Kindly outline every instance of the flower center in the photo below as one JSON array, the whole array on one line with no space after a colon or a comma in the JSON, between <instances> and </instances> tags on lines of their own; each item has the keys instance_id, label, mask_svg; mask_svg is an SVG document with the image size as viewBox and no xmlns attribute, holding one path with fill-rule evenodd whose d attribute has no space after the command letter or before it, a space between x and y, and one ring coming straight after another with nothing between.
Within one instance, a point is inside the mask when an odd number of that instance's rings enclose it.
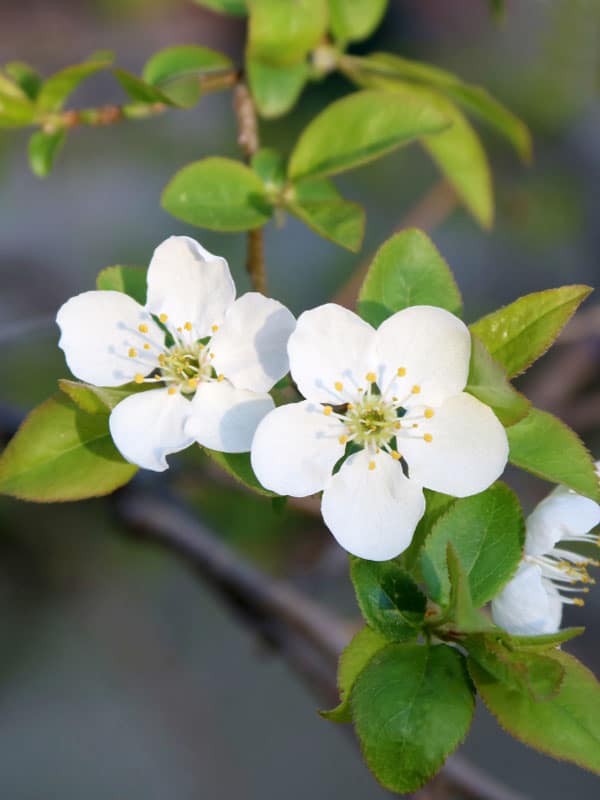
<instances>
[{"instance_id":1,"label":"flower center","mask_svg":"<svg viewBox=\"0 0 600 800\"><path fill-rule=\"evenodd\" d=\"M345 415L345 423L348 434L358 445L365 446L381 447L389 443L401 427L397 414L397 410L378 395L367 395L356 405L350 404Z\"/></svg>"},{"instance_id":2,"label":"flower center","mask_svg":"<svg viewBox=\"0 0 600 800\"><path fill-rule=\"evenodd\" d=\"M158 356L161 378L165 383L178 388L184 393L194 393L201 381L211 378L213 374L213 369L210 362L210 356L204 344L199 342L189 345L176 345Z\"/></svg>"}]
</instances>

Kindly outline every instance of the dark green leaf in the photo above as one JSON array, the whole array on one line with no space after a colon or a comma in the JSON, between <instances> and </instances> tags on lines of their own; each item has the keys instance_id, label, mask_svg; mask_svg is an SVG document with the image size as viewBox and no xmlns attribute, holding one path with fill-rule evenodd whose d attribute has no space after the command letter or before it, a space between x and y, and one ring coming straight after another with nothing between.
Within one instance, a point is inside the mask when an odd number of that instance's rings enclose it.
<instances>
[{"instance_id":1,"label":"dark green leaf","mask_svg":"<svg viewBox=\"0 0 600 800\"><path fill-rule=\"evenodd\" d=\"M564 668L565 673L560 690L556 695L541 702L535 701L529 692L520 691L508 686L485 670L473 660L469 658L469 671L486 705L504 729L523 742L557 759L569 760L600 775L600 688L593 674L571 656L556 649L551 657Z\"/></svg>"},{"instance_id":2,"label":"dark green leaf","mask_svg":"<svg viewBox=\"0 0 600 800\"><path fill-rule=\"evenodd\" d=\"M523 420L507 429L510 451L509 460L515 465L551 482L563 484L596 502L600 502L600 487L592 458L577 434L551 414L534 408Z\"/></svg>"},{"instance_id":3,"label":"dark green leaf","mask_svg":"<svg viewBox=\"0 0 600 800\"><path fill-rule=\"evenodd\" d=\"M81 409L89 414L103 414L107 416L117 404L131 394L154 389L153 384L141 384L131 383L118 387L100 387L93 385L65 379L60 379L58 383L61 390Z\"/></svg>"},{"instance_id":4,"label":"dark green leaf","mask_svg":"<svg viewBox=\"0 0 600 800\"><path fill-rule=\"evenodd\" d=\"M527 398L516 390L509 381L504 370L499 363L494 360L478 337L472 334L472 345L468 384L465 390L492 408L496 415L505 426L510 426L518 422L528 414L531 405Z\"/></svg>"},{"instance_id":5,"label":"dark green leaf","mask_svg":"<svg viewBox=\"0 0 600 800\"><path fill-rule=\"evenodd\" d=\"M410 572L415 574L420 579L419 563L421 548L436 522L458 499L453 497L427 489L423 489L426 501L426 510L415 531L411 544L400 557L401 564Z\"/></svg>"},{"instance_id":6,"label":"dark green leaf","mask_svg":"<svg viewBox=\"0 0 600 800\"><path fill-rule=\"evenodd\" d=\"M101 270L96 279L96 288L99 290L106 290L119 291L130 296L142 305L145 305L147 292L146 281L147 270L143 268L117 265L119 266L111 266Z\"/></svg>"},{"instance_id":7,"label":"dark green leaf","mask_svg":"<svg viewBox=\"0 0 600 800\"><path fill-rule=\"evenodd\" d=\"M30 413L0 457L0 493L35 502L52 502L78 500L108 494L129 481L138 468L124 461L116 449L110 436L107 416L99 414L86 414L63 395L56 395Z\"/></svg>"},{"instance_id":8,"label":"dark green leaf","mask_svg":"<svg viewBox=\"0 0 600 800\"><path fill-rule=\"evenodd\" d=\"M264 488L255 475L251 465L249 453L224 453L204 448L208 456L230 475L247 488L259 494L270 497L276 497L276 494Z\"/></svg>"},{"instance_id":9,"label":"dark green leaf","mask_svg":"<svg viewBox=\"0 0 600 800\"><path fill-rule=\"evenodd\" d=\"M414 98L406 98L406 102L391 103L388 91L366 90L349 95L331 104L315 118L302 133L291 156L288 175L295 181L307 177L331 175L348 170L375 159L416 138L445 129L450 121L435 108Z\"/></svg>"},{"instance_id":10,"label":"dark green leaf","mask_svg":"<svg viewBox=\"0 0 600 800\"><path fill-rule=\"evenodd\" d=\"M304 62L287 65L274 65L261 61L254 57L248 56L246 63L250 87L259 113L266 118L276 118L288 112L296 103L306 83L308 76L308 65Z\"/></svg>"},{"instance_id":11,"label":"dark green leaf","mask_svg":"<svg viewBox=\"0 0 600 800\"><path fill-rule=\"evenodd\" d=\"M358 41L368 38L379 25L385 13L389 0L329 0L330 27L336 39L343 44L350 42Z\"/></svg>"},{"instance_id":12,"label":"dark green leaf","mask_svg":"<svg viewBox=\"0 0 600 800\"><path fill-rule=\"evenodd\" d=\"M42 83L42 79L39 73L27 64L20 61L14 61L5 65L4 70L9 77L17 83L17 84L30 100L35 100L39 92Z\"/></svg>"},{"instance_id":13,"label":"dark green leaf","mask_svg":"<svg viewBox=\"0 0 600 800\"><path fill-rule=\"evenodd\" d=\"M447 619L452 630L463 633L484 631L495 628L493 623L480 611L474 606L471 592L469 578L453 545L450 541L447 546L447 565L450 588Z\"/></svg>"},{"instance_id":14,"label":"dark green leaf","mask_svg":"<svg viewBox=\"0 0 600 800\"><path fill-rule=\"evenodd\" d=\"M15 94L8 92L9 87L0 83L0 128L6 128L23 127L33 123L35 116L35 106L15 83L14 87L17 91Z\"/></svg>"},{"instance_id":15,"label":"dark green leaf","mask_svg":"<svg viewBox=\"0 0 600 800\"><path fill-rule=\"evenodd\" d=\"M268 192L277 192L282 189L285 183L285 164L283 158L279 152L271 148L261 148L258 152L253 155L251 162L252 169L259 176Z\"/></svg>"},{"instance_id":16,"label":"dark green leaf","mask_svg":"<svg viewBox=\"0 0 600 800\"><path fill-rule=\"evenodd\" d=\"M194 0L197 4L218 12L240 16L245 16L247 12L246 0Z\"/></svg>"},{"instance_id":17,"label":"dark green leaf","mask_svg":"<svg viewBox=\"0 0 600 800\"><path fill-rule=\"evenodd\" d=\"M526 295L511 304L491 313L473 324L470 328L483 342L493 357L503 365L509 377L513 377L524 371L538 358L544 354L582 302L588 297L593 289L583 285L572 285Z\"/></svg>"},{"instance_id":18,"label":"dark green leaf","mask_svg":"<svg viewBox=\"0 0 600 800\"><path fill-rule=\"evenodd\" d=\"M59 111L73 91L86 79L96 73L111 66L112 59L107 52L99 53L97 60L95 57L81 64L65 68L48 78L42 85L37 96L36 103L38 111L44 113Z\"/></svg>"},{"instance_id":19,"label":"dark green leaf","mask_svg":"<svg viewBox=\"0 0 600 800\"><path fill-rule=\"evenodd\" d=\"M251 57L275 65L287 65L299 63L324 35L327 23L327 0L250 0L248 5L250 18L249 25L248 52Z\"/></svg>"},{"instance_id":20,"label":"dark green leaf","mask_svg":"<svg viewBox=\"0 0 600 800\"><path fill-rule=\"evenodd\" d=\"M128 96L137 103L148 104L153 104L157 103L169 105L174 105L173 101L165 92L133 74L125 70L118 68L113 71L115 76Z\"/></svg>"},{"instance_id":21,"label":"dark green leaf","mask_svg":"<svg viewBox=\"0 0 600 800\"><path fill-rule=\"evenodd\" d=\"M230 58L221 53L205 47L193 45L166 48L153 55L145 65L142 75L144 81L160 90L172 101L180 106L190 107L196 104L201 94L200 78L204 75L234 69Z\"/></svg>"},{"instance_id":22,"label":"dark green leaf","mask_svg":"<svg viewBox=\"0 0 600 800\"><path fill-rule=\"evenodd\" d=\"M462 299L450 268L427 235L417 229L410 229L393 236L380 247L371 264L358 298L358 311L361 317L376 327L395 312L414 305L432 305L441 307L459 316L462 311Z\"/></svg>"},{"instance_id":23,"label":"dark green leaf","mask_svg":"<svg viewBox=\"0 0 600 800\"><path fill-rule=\"evenodd\" d=\"M351 576L359 606L368 624L391 640L401 641L416 638L422 626L426 607L426 599L414 581L395 562L373 562L356 558L352 559Z\"/></svg>"},{"instance_id":24,"label":"dark green leaf","mask_svg":"<svg viewBox=\"0 0 600 800\"><path fill-rule=\"evenodd\" d=\"M38 130L30 137L28 148L28 153L30 165L33 173L37 176L43 178L48 176L52 169L54 162L61 150L66 139L66 134L65 130L59 130L53 133L46 133L42 130Z\"/></svg>"},{"instance_id":25,"label":"dark green leaf","mask_svg":"<svg viewBox=\"0 0 600 800\"><path fill-rule=\"evenodd\" d=\"M272 212L262 181L251 169L238 162L224 158L214 157L190 164L178 172L163 191L162 204L164 209L179 219L198 226L220 231L245 231L262 226L270 219Z\"/></svg>"},{"instance_id":26,"label":"dark green leaf","mask_svg":"<svg viewBox=\"0 0 600 800\"><path fill-rule=\"evenodd\" d=\"M421 568L432 598L443 605L448 602L450 588L447 569L447 545L451 542L468 576L474 606L479 607L495 596L516 570L522 556L524 533L524 520L518 497L503 483L497 483L480 494L458 500L438 519L424 545L421 560Z\"/></svg>"},{"instance_id":27,"label":"dark green leaf","mask_svg":"<svg viewBox=\"0 0 600 800\"><path fill-rule=\"evenodd\" d=\"M413 792L427 782L439 769L447 757L463 740L470 726L474 709L474 697L462 655L456 650L444 645L430 647L413 644L392 644L373 656L356 681L351 696L353 718L367 764L381 783L390 790L402 793Z\"/></svg>"}]
</instances>

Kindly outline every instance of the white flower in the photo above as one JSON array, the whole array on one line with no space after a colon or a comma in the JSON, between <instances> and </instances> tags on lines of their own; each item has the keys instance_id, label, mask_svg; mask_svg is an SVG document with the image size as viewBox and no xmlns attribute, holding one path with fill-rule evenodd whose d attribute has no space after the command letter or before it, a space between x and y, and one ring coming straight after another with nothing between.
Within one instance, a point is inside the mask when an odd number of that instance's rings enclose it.
<instances>
[{"instance_id":1,"label":"white flower","mask_svg":"<svg viewBox=\"0 0 600 800\"><path fill-rule=\"evenodd\" d=\"M130 395L116 406L109 417L112 438L125 459L147 469L162 471L168 468L165 456L183 449L196 441L207 447L227 452L249 452L256 425L275 405L267 392L289 370L285 344L296 322L290 312L279 303L258 293L247 293L235 301L235 287L226 260L211 254L194 240L184 236L167 238L155 251L148 270L146 306L117 291L89 291L68 300L59 311L56 319L61 331L60 344L71 372L79 379L98 386L118 386L131 382L155 384L158 388Z\"/></svg>"},{"instance_id":2,"label":"white flower","mask_svg":"<svg viewBox=\"0 0 600 800\"><path fill-rule=\"evenodd\" d=\"M576 585L594 583L587 570L590 565L597 565L597 561L566 549L565 544L571 542L598 543L598 537L590 531L600 523L600 505L561 485L539 503L527 520L524 558L516 574L492 602L492 617L498 626L515 635L535 635L558 632L561 624L563 604L583 605L583 599L569 595L588 591L587 586L580 587ZM600 461L595 466L600 477Z\"/></svg>"},{"instance_id":3,"label":"white flower","mask_svg":"<svg viewBox=\"0 0 600 800\"><path fill-rule=\"evenodd\" d=\"M302 313L288 344L291 373L305 401L279 407L267 415L256 429L251 456L255 473L264 486L278 493L301 497L323 490L322 511L326 524L343 548L358 556L377 561L390 559L405 550L425 509L423 487L461 497L481 492L500 476L507 462L508 446L505 431L489 407L463 391L468 377L471 341L467 327L448 311L428 306L416 306L397 312L376 330L353 313L333 303ZM357 450L335 470L349 443Z\"/></svg>"}]
</instances>

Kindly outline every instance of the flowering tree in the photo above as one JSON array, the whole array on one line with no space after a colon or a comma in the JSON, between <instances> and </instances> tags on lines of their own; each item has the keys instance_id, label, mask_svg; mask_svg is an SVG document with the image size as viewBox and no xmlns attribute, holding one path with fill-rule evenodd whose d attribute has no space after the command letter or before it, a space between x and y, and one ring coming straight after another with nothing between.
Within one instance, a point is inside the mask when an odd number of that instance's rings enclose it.
<instances>
[{"instance_id":1,"label":"flowering tree","mask_svg":"<svg viewBox=\"0 0 600 800\"><path fill-rule=\"evenodd\" d=\"M523 297L468 326L462 321L462 298L448 265L424 233L407 229L384 242L367 269L355 313L333 302L304 312L297 320L279 301L267 297L262 230L273 216L292 213L318 234L353 252L360 249L365 222L363 208L343 198L330 178L416 141L425 148L459 199L484 228L492 224L493 198L486 154L464 110L494 127L526 161L532 148L526 126L485 91L435 67L390 54L350 55L347 46L367 38L385 15L386 0L204 0L201 4L226 13L248 15L246 62L242 71L223 54L198 45L167 48L152 57L139 77L112 66L112 55L102 52L43 80L29 65L13 61L0 71L0 127L35 127L28 146L31 168L46 177L72 128L150 117L197 104L205 93L232 90L245 162L215 156L187 165L174 176L161 197L164 208L178 219L212 230L248 233L248 270L255 290L238 298L227 262L187 236L173 236L157 247L147 269L113 266L99 273L96 289L70 299L58 310L59 343L74 378L59 381L59 393L30 413L0 458L0 492L32 502L60 502L108 494L130 482L138 469L165 472L170 455L197 445L248 489L274 499L321 494L323 522L350 556L350 573L364 622L339 658L340 704L322 717L354 724L368 766L383 785L399 793L415 791L433 777L469 730L477 692L507 731L536 748L600 773L600 691L592 674L560 647L582 629L561 629L563 604L581 605L595 560L580 547L594 545L600 516L598 467L574 432L553 416L537 409L509 382L542 356L591 289L569 285ZM260 147L257 117L280 117L294 106L306 83L341 71L357 88L319 113L302 132L287 163L277 151ZM131 99L126 105L79 110L64 108L72 91L88 77L109 67ZM525 521L518 497L500 479L508 462L558 485ZM194 542L179 536L175 546L195 558Z\"/></svg>"}]
</instances>

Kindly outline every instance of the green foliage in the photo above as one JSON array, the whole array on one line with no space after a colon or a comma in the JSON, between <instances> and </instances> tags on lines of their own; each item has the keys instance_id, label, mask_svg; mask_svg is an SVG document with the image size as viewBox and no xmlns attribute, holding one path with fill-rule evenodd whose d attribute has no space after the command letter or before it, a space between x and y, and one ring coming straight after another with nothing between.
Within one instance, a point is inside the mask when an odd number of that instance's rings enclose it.
<instances>
[{"instance_id":1,"label":"green foliage","mask_svg":"<svg viewBox=\"0 0 600 800\"><path fill-rule=\"evenodd\" d=\"M554 650L559 646L584 632L585 628L581 627L564 628L555 633L532 636L521 636L511 635L503 631L498 631L507 647L511 649L536 652L537 651Z\"/></svg>"},{"instance_id":2,"label":"green foliage","mask_svg":"<svg viewBox=\"0 0 600 800\"><path fill-rule=\"evenodd\" d=\"M524 537L524 521L518 497L503 483L497 483L480 494L458 500L439 518L425 542L421 556L421 569L432 598L443 605L448 604L450 589L447 567L447 548L450 541L466 572L474 605L478 608L495 596L516 570L521 559Z\"/></svg>"},{"instance_id":3,"label":"green foliage","mask_svg":"<svg viewBox=\"0 0 600 800\"><path fill-rule=\"evenodd\" d=\"M58 130L52 133L47 133L41 130L39 130L33 133L29 141L28 150L29 162L33 173L37 176L41 178L47 177L50 173L55 161L61 150L66 140L66 132L63 130Z\"/></svg>"},{"instance_id":4,"label":"green foliage","mask_svg":"<svg viewBox=\"0 0 600 800\"><path fill-rule=\"evenodd\" d=\"M41 75L29 65L20 61L14 61L5 65L4 70L6 74L14 81L30 100L35 101L37 97L43 81Z\"/></svg>"},{"instance_id":5,"label":"green foliage","mask_svg":"<svg viewBox=\"0 0 600 800\"><path fill-rule=\"evenodd\" d=\"M130 296L142 305L145 305L147 289L146 284L146 278L147 270L143 268L117 265L108 267L104 269L97 275L96 282L96 288L99 290L106 290L119 291Z\"/></svg>"},{"instance_id":6,"label":"green foliage","mask_svg":"<svg viewBox=\"0 0 600 800\"><path fill-rule=\"evenodd\" d=\"M436 522L458 499L453 497L424 488L424 493L426 501L426 510L415 531L411 544L400 557L401 564L410 572L420 577L419 563L421 548Z\"/></svg>"},{"instance_id":7,"label":"green foliage","mask_svg":"<svg viewBox=\"0 0 600 800\"><path fill-rule=\"evenodd\" d=\"M449 125L449 120L431 105L409 98L406 103L390 103L388 92L366 90L352 94L333 103L313 119L301 135L292 153L289 165L289 177L296 181L302 178L331 175L348 170L375 159L416 138L443 130Z\"/></svg>"},{"instance_id":8,"label":"green foliage","mask_svg":"<svg viewBox=\"0 0 600 800\"><path fill-rule=\"evenodd\" d=\"M582 302L588 297L593 289L582 285L573 285L529 294L475 322L470 329L480 338L494 358L502 364L510 378L523 372L538 358L544 354Z\"/></svg>"},{"instance_id":9,"label":"green foliage","mask_svg":"<svg viewBox=\"0 0 600 800\"><path fill-rule=\"evenodd\" d=\"M324 178L302 180L285 191L284 196L285 208L292 214L300 219L318 234L353 252L357 252L361 247L365 226L365 213L363 208L355 203L344 199L330 181Z\"/></svg>"},{"instance_id":10,"label":"green foliage","mask_svg":"<svg viewBox=\"0 0 600 800\"><path fill-rule=\"evenodd\" d=\"M327 24L327 0L249 0L248 6L249 12L248 56L273 65L291 65L302 61L310 50L319 42L325 32Z\"/></svg>"},{"instance_id":11,"label":"green foliage","mask_svg":"<svg viewBox=\"0 0 600 800\"><path fill-rule=\"evenodd\" d=\"M113 59L112 54L102 51L81 64L68 67L56 73L43 82L37 94L36 103L38 113L44 113L60 111L71 94L83 81L94 74L111 66Z\"/></svg>"},{"instance_id":12,"label":"green foliage","mask_svg":"<svg viewBox=\"0 0 600 800\"><path fill-rule=\"evenodd\" d=\"M531 405L527 398L516 390L509 382L501 365L494 360L478 337L472 334L472 343L471 356L468 380L466 391L479 399L490 407L505 426L513 425L523 419L529 412Z\"/></svg>"},{"instance_id":13,"label":"green foliage","mask_svg":"<svg viewBox=\"0 0 600 800\"><path fill-rule=\"evenodd\" d=\"M381 783L390 790L402 793L415 791L434 775L447 757L464 738L470 726L474 709L473 693L462 655L456 650L445 645L425 646L414 644L391 644L373 656L356 681L351 694L352 711L356 729L367 764Z\"/></svg>"},{"instance_id":14,"label":"green foliage","mask_svg":"<svg viewBox=\"0 0 600 800\"><path fill-rule=\"evenodd\" d=\"M469 576L463 566L452 542L448 542L446 553L447 566L450 588L448 607L443 619L453 631L457 631L462 633L486 631L494 627L492 623L474 604L470 587Z\"/></svg>"},{"instance_id":15,"label":"green foliage","mask_svg":"<svg viewBox=\"0 0 600 800\"><path fill-rule=\"evenodd\" d=\"M32 123L35 117L36 110L34 104L23 89L16 83L11 80L0 71L0 129L5 128L21 127Z\"/></svg>"},{"instance_id":16,"label":"green foliage","mask_svg":"<svg viewBox=\"0 0 600 800\"><path fill-rule=\"evenodd\" d=\"M35 502L73 501L108 494L128 482L137 471L137 467L124 461L116 449L110 436L107 416L99 414L87 414L75 405L65 395L56 395L31 412L0 457L0 493Z\"/></svg>"},{"instance_id":17,"label":"green foliage","mask_svg":"<svg viewBox=\"0 0 600 800\"><path fill-rule=\"evenodd\" d=\"M204 452L221 468L241 484L252 491L268 497L277 497L276 494L264 488L255 475L251 465L249 453L224 453L204 448Z\"/></svg>"},{"instance_id":18,"label":"green foliage","mask_svg":"<svg viewBox=\"0 0 600 800\"><path fill-rule=\"evenodd\" d=\"M331 721L338 722L352 722L352 717L350 701L352 689L356 680L373 656L389 644L389 640L367 625L358 631L340 656L337 679L340 696L340 704L332 710L320 712L321 716Z\"/></svg>"},{"instance_id":19,"label":"green foliage","mask_svg":"<svg viewBox=\"0 0 600 800\"><path fill-rule=\"evenodd\" d=\"M246 0L192 0L197 4L218 12L239 16L245 16L247 12L247 7Z\"/></svg>"},{"instance_id":20,"label":"green foliage","mask_svg":"<svg viewBox=\"0 0 600 800\"><path fill-rule=\"evenodd\" d=\"M376 327L395 312L413 305L432 305L442 307L457 315L462 314L462 299L451 270L427 235L415 228L395 235L385 242L376 253L360 291L358 302L358 311L361 317Z\"/></svg>"},{"instance_id":21,"label":"green foliage","mask_svg":"<svg viewBox=\"0 0 600 800\"><path fill-rule=\"evenodd\" d=\"M474 658L469 658L469 671L486 705L504 729L523 742L558 759L571 761L600 775L600 688L593 674L571 656L556 649L551 656L564 670L564 677L559 690L555 695L540 702L533 698L531 692L516 688L498 679L476 662Z\"/></svg>"},{"instance_id":22,"label":"green foliage","mask_svg":"<svg viewBox=\"0 0 600 800\"><path fill-rule=\"evenodd\" d=\"M375 562L354 558L351 563L351 576L359 606L367 623L373 628L392 641L403 641L417 638L423 623L426 605L426 599L410 576L401 569L399 565L393 562Z\"/></svg>"},{"instance_id":23,"label":"green foliage","mask_svg":"<svg viewBox=\"0 0 600 800\"><path fill-rule=\"evenodd\" d=\"M593 460L576 433L554 416L538 409L532 409L522 421L507 429L510 449L510 461L515 465L551 482L563 484L596 502L600 502L600 487Z\"/></svg>"},{"instance_id":24,"label":"green foliage","mask_svg":"<svg viewBox=\"0 0 600 800\"><path fill-rule=\"evenodd\" d=\"M158 88L148 83L144 80L125 70L119 68L113 70L115 76L128 96L136 103L149 104L157 104L173 105L173 101L167 95Z\"/></svg>"},{"instance_id":25,"label":"green foliage","mask_svg":"<svg viewBox=\"0 0 600 800\"><path fill-rule=\"evenodd\" d=\"M369 37L379 25L387 9L388 0L329 0L330 27L335 38L342 46L349 42L360 41Z\"/></svg>"},{"instance_id":26,"label":"green foliage","mask_svg":"<svg viewBox=\"0 0 600 800\"><path fill-rule=\"evenodd\" d=\"M233 64L226 55L203 46L188 45L167 48L158 52L151 57L144 67L142 75L144 81L168 97L170 101L182 107L191 107L197 103L201 94L200 76L233 69Z\"/></svg>"},{"instance_id":27,"label":"green foliage","mask_svg":"<svg viewBox=\"0 0 600 800\"><path fill-rule=\"evenodd\" d=\"M261 148L252 156L251 165L253 170L260 178L264 185L267 192L276 194L282 190L285 184L285 165L284 160L279 152L271 148Z\"/></svg>"},{"instance_id":28,"label":"green foliage","mask_svg":"<svg viewBox=\"0 0 600 800\"><path fill-rule=\"evenodd\" d=\"M288 112L296 103L307 81L309 72L308 64L304 61L287 65L275 65L262 61L255 57L248 57L246 63L249 83L255 103L260 114L267 119L279 117Z\"/></svg>"},{"instance_id":29,"label":"green foliage","mask_svg":"<svg viewBox=\"0 0 600 800\"><path fill-rule=\"evenodd\" d=\"M162 207L175 217L191 224L219 231L244 231L262 226L270 219L272 212L262 181L252 170L239 162L224 158L212 157L187 165L176 174L164 190L162 196Z\"/></svg>"},{"instance_id":30,"label":"green foliage","mask_svg":"<svg viewBox=\"0 0 600 800\"><path fill-rule=\"evenodd\" d=\"M103 414L108 416L114 407L129 395L143 391L148 391L156 388L151 384L141 384L131 383L118 387L100 387L93 385L61 378L58 383L61 390L81 409L89 414Z\"/></svg>"}]
</instances>

